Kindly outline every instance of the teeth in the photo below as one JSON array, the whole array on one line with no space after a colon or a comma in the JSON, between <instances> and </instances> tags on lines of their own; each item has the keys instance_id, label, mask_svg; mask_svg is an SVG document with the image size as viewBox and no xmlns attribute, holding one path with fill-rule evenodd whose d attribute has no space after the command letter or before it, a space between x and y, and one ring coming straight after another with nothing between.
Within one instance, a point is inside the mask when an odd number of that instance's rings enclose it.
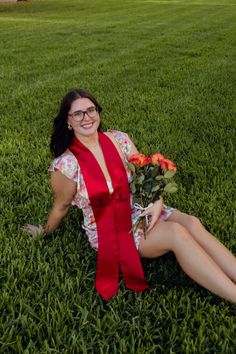
<instances>
[{"instance_id":1,"label":"teeth","mask_svg":"<svg viewBox=\"0 0 236 354\"><path fill-rule=\"evenodd\" d=\"M88 123L90 124L85 124L81 127L85 128L89 128L94 124L92 123Z\"/></svg>"}]
</instances>

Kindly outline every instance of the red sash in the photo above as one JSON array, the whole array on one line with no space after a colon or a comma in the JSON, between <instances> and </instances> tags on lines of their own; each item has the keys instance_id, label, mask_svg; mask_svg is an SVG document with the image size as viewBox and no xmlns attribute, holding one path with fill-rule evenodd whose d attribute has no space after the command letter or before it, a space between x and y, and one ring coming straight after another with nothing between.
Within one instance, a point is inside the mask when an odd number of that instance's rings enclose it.
<instances>
[{"instance_id":1,"label":"red sash","mask_svg":"<svg viewBox=\"0 0 236 354\"><path fill-rule=\"evenodd\" d=\"M101 146L108 171L112 181L114 192L110 195L105 177L96 159L89 149L85 146L74 136L70 149L77 159L85 182L97 226L98 236L98 251L96 277L96 289L106 301L117 293L119 280L119 266L127 287L137 292L141 292L148 286L145 280L139 255L134 242L133 234L129 232L132 227L131 217L130 194L128 181L126 171L122 160L114 144L105 134L98 132L99 136L99 141Z\"/></svg>"}]
</instances>

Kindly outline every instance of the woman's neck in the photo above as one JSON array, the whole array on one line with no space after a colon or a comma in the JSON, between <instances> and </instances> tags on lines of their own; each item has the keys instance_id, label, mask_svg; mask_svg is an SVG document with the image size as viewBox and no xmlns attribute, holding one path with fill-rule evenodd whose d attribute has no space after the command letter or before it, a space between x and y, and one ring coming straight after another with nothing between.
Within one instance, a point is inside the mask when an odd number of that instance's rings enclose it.
<instances>
[{"instance_id":1,"label":"woman's neck","mask_svg":"<svg viewBox=\"0 0 236 354\"><path fill-rule=\"evenodd\" d=\"M96 133L90 136L84 136L78 135L75 133L76 138L84 145L89 149L94 149L100 146L99 143L98 132L96 132Z\"/></svg>"}]
</instances>

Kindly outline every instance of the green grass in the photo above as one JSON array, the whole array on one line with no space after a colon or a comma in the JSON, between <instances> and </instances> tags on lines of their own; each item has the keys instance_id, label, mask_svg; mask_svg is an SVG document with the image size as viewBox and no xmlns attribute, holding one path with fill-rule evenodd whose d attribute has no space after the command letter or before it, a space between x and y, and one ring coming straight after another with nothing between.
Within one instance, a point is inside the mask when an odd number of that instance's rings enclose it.
<instances>
[{"instance_id":1,"label":"green grass","mask_svg":"<svg viewBox=\"0 0 236 354\"><path fill-rule=\"evenodd\" d=\"M52 202L47 169L51 159L48 146L52 122L62 96L72 87L84 87L91 90L103 106L103 120L107 127L128 132L142 152L160 151L177 163L179 191L166 202L186 212L199 216L206 227L212 232L236 254L236 204L235 200L236 164L235 154L236 118L235 84L236 78L236 3L232 0L193 1L91 0L86 2L81 0L48 0L14 4L0 4L0 77L1 81L0 100L0 243L1 247L0 304L0 353L9 353L236 353L236 317L235 306L218 298L194 283L181 271L172 254L143 264L151 288L140 296L128 291L122 285L118 296L106 303L97 295L93 287L96 255L90 248L80 227L81 215L76 209L71 209L59 230L47 239L35 243L19 229L25 223L44 223Z\"/></svg>"}]
</instances>

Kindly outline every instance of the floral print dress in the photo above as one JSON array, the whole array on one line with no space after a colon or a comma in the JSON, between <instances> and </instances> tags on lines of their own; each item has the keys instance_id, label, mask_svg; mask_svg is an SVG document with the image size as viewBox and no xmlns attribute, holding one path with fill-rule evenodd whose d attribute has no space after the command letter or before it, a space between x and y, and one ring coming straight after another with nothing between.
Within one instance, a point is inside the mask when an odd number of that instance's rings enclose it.
<instances>
[{"instance_id":1,"label":"floral print dress","mask_svg":"<svg viewBox=\"0 0 236 354\"><path fill-rule=\"evenodd\" d=\"M98 239L97 228L92 208L89 199L88 194L82 174L76 157L68 150L60 156L54 159L49 169L50 172L59 170L67 177L77 183L77 190L72 202L72 204L82 209L84 221L82 226L86 233L93 249L98 250ZM128 135L124 132L113 130L108 130L113 135L120 147L126 162L129 157L131 152L131 141ZM142 211L136 209L133 205L133 197L131 193L130 196L132 224L134 225ZM133 235L136 247L138 248L141 240L144 236L144 232L141 226L136 229ZM160 220L167 220L172 213L174 209L164 205L160 216ZM129 183L132 181L132 173L126 166L126 170ZM111 185L108 180L108 188L111 194L113 190Z\"/></svg>"}]
</instances>

